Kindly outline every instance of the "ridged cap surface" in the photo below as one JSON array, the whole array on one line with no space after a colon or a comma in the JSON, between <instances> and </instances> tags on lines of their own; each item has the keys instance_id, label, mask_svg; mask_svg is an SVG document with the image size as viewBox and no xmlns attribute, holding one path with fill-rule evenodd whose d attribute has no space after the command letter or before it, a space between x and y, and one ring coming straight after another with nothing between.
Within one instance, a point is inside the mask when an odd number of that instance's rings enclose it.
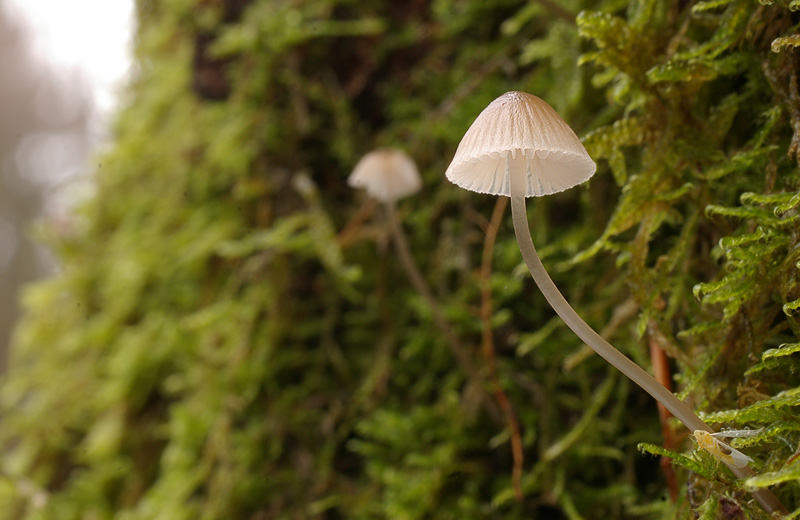
<instances>
[{"instance_id":1,"label":"ridged cap surface","mask_svg":"<svg viewBox=\"0 0 800 520\"><path fill-rule=\"evenodd\" d=\"M551 106L538 97L527 93L512 91L497 98L482 111L465 134L445 175L450 181L463 188L482 193L509 196L510 192L507 164L508 155L522 153L527 160L526 197L547 195L568 189L589 179L595 172L596 166L575 133Z\"/></svg>"}]
</instances>

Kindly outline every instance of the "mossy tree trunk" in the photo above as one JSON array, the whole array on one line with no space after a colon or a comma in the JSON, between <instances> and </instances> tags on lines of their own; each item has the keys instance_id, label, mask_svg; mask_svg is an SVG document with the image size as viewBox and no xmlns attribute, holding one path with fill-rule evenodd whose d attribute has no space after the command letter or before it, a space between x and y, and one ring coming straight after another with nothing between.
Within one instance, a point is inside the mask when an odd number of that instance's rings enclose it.
<instances>
[{"instance_id":1,"label":"mossy tree trunk","mask_svg":"<svg viewBox=\"0 0 800 520\"><path fill-rule=\"evenodd\" d=\"M694 512L764 516L745 489L771 485L790 509L798 506L798 446L797 300L800 99L794 2L617 0L548 2L406 1L138 1L137 76L117 125L117 142L97 173L97 194L51 242L64 266L58 276L27 291L25 321L17 332L12 371L3 383L1 518L247 519L270 518L694 518ZM482 254L496 199L465 192L446 182L443 173L463 132L487 102L509 89L532 92L550 102L578 132L601 167L589 186L531 203L533 233L552 276L585 319L637 362L649 368L648 345L658 346L670 360L677 391L688 404L722 426L765 428L737 445L756 460L757 477L738 483L711 455L697 451L680 426L660 423L655 403L590 354L546 306L522 267L508 216L501 211L489 278L481 275ZM467 384L423 297L413 291L394 255L385 214L345 183L359 156L378 146L403 147L420 165L426 189L397 206L413 252L455 332L480 366L492 365L479 309L491 298L490 332L497 365L481 389ZM671 502L656 460L636 450L671 454L677 462L677 502ZM497 412L492 383L503 390L521 432L518 440L508 416ZM522 500L515 499L513 469L522 463ZM525 460L511 454L514 440L521 442Z\"/></svg>"}]
</instances>

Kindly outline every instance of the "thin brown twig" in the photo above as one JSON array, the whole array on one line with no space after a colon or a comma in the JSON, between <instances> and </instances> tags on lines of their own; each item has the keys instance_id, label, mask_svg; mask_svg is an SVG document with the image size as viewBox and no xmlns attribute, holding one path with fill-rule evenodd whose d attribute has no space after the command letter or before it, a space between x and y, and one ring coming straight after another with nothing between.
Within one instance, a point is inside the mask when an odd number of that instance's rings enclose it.
<instances>
[{"instance_id":1,"label":"thin brown twig","mask_svg":"<svg viewBox=\"0 0 800 520\"><path fill-rule=\"evenodd\" d=\"M498 378L491 323L492 313L492 298L490 278L491 277L493 252L500 223L508 203L508 197L499 197L495 206L491 219L487 228L484 244L480 274L481 294L481 303L480 312L482 323L482 350L485 357L495 398L503 412L511 433L511 444L514 463L513 474L513 483L516 497L519 502L524 499L521 482L524 458L519 425L512 406L500 383Z\"/></svg>"},{"instance_id":2,"label":"thin brown twig","mask_svg":"<svg viewBox=\"0 0 800 520\"><path fill-rule=\"evenodd\" d=\"M345 248L350 244L367 219L372 215L377 205L377 201L373 198L369 197L337 236L337 242L340 248Z\"/></svg>"},{"instance_id":3,"label":"thin brown twig","mask_svg":"<svg viewBox=\"0 0 800 520\"><path fill-rule=\"evenodd\" d=\"M654 374L657 380L669 390L672 391L671 375L666 354L657 342L653 334L648 334L648 341L651 360ZM667 457L661 457L660 464L661 468L666 480L671 501L676 503L678 496L678 487L677 478L671 462ZM668 420L672 415L661 403L657 403L662 430L663 442L666 449L674 450L676 446L672 429L669 427Z\"/></svg>"}]
</instances>

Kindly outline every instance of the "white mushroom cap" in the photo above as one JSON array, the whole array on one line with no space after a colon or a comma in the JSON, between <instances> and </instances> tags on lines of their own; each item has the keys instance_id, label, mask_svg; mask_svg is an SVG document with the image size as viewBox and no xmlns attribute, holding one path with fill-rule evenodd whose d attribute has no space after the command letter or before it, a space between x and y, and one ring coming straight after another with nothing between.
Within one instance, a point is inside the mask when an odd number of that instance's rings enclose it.
<instances>
[{"instance_id":1,"label":"white mushroom cap","mask_svg":"<svg viewBox=\"0 0 800 520\"><path fill-rule=\"evenodd\" d=\"M541 99L528 93L512 91L504 94L496 99L481 112L461 140L453 160L445 173L449 180L463 188L481 193L510 196L510 184L508 158L521 153L526 160L526 197L546 195L568 189L589 179L597 169L595 164L574 132L552 107Z\"/></svg>"},{"instance_id":2,"label":"white mushroom cap","mask_svg":"<svg viewBox=\"0 0 800 520\"><path fill-rule=\"evenodd\" d=\"M416 193L422 188L422 181L417 167L413 159L408 155L400 150L388 148L381 148L368 153L359 161L348 179L348 184L355 188L364 188L368 194L382 202L390 202Z\"/></svg>"}]
</instances>

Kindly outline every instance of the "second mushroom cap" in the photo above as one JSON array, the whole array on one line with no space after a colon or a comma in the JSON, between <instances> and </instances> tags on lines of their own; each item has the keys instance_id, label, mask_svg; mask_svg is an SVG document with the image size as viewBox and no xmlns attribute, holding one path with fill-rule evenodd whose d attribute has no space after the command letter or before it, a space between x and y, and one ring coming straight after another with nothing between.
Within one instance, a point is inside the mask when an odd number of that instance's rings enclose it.
<instances>
[{"instance_id":1,"label":"second mushroom cap","mask_svg":"<svg viewBox=\"0 0 800 520\"><path fill-rule=\"evenodd\" d=\"M380 148L367 153L356 165L348 180L348 184L352 187L365 189L370 196L384 203L392 202L401 198L417 193L422 187L422 180L418 169L413 159L403 151L391 148Z\"/></svg>"}]
</instances>

